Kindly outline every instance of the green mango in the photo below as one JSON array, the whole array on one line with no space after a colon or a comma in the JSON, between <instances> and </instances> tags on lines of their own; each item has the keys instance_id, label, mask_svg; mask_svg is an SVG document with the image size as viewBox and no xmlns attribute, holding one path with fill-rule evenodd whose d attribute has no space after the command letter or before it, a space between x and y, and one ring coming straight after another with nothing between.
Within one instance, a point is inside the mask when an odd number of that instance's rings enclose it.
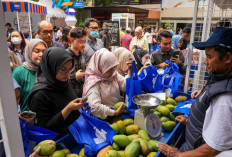
<instances>
[{"instance_id":1,"label":"green mango","mask_svg":"<svg viewBox=\"0 0 232 157\"><path fill-rule=\"evenodd\" d=\"M156 153L157 152L151 152L145 157L155 157Z\"/></svg>"},{"instance_id":2,"label":"green mango","mask_svg":"<svg viewBox=\"0 0 232 157\"><path fill-rule=\"evenodd\" d=\"M166 121L168 122L163 122L162 124L162 128L167 131L171 131L175 128L176 124L174 121Z\"/></svg>"},{"instance_id":3,"label":"green mango","mask_svg":"<svg viewBox=\"0 0 232 157\"><path fill-rule=\"evenodd\" d=\"M155 152L159 151L158 147L156 145L161 142L155 140L151 140L147 142L150 143L152 146L154 151L157 151Z\"/></svg>"},{"instance_id":4,"label":"green mango","mask_svg":"<svg viewBox=\"0 0 232 157\"><path fill-rule=\"evenodd\" d=\"M77 154L70 154L68 155L66 156L68 157L81 157Z\"/></svg>"},{"instance_id":5,"label":"green mango","mask_svg":"<svg viewBox=\"0 0 232 157\"><path fill-rule=\"evenodd\" d=\"M169 110L171 112L176 108L171 104L166 104L168 105L165 105Z\"/></svg>"},{"instance_id":6,"label":"green mango","mask_svg":"<svg viewBox=\"0 0 232 157\"><path fill-rule=\"evenodd\" d=\"M170 114L168 117L171 121L175 121L175 115L171 113Z\"/></svg>"},{"instance_id":7,"label":"green mango","mask_svg":"<svg viewBox=\"0 0 232 157\"><path fill-rule=\"evenodd\" d=\"M48 156L50 155L55 151L56 147L56 143L52 140L43 140L45 141L41 141L37 146L37 148L34 148L34 152L40 145L41 149L39 153L40 156Z\"/></svg>"},{"instance_id":8,"label":"green mango","mask_svg":"<svg viewBox=\"0 0 232 157\"><path fill-rule=\"evenodd\" d=\"M110 150L106 152L105 157L121 157L120 153L115 150Z\"/></svg>"},{"instance_id":9,"label":"green mango","mask_svg":"<svg viewBox=\"0 0 232 157\"><path fill-rule=\"evenodd\" d=\"M137 134L139 132L139 128L138 125L133 125L135 124L131 125L130 125L126 127L126 132L124 132L128 135Z\"/></svg>"},{"instance_id":10,"label":"green mango","mask_svg":"<svg viewBox=\"0 0 232 157\"><path fill-rule=\"evenodd\" d=\"M119 129L116 123L114 123L110 125L111 127L116 133L117 134Z\"/></svg>"},{"instance_id":11,"label":"green mango","mask_svg":"<svg viewBox=\"0 0 232 157\"><path fill-rule=\"evenodd\" d=\"M120 147L123 147L124 148L132 142L130 140L127 136L123 135L115 135L113 138L114 142Z\"/></svg>"},{"instance_id":12,"label":"green mango","mask_svg":"<svg viewBox=\"0 0 232 157\"><path fill-rule=\"evenodd\" d=\"M185 102L188 98L185 96L177 96L175 99L175 100L177 103L180 102Z\"/></svg>"},{"instance_id":13,"label":"green mango","mask_svg":"<svg viewBox=\"0 0 232 157\"><path fill-rule=\"evenodd\" d=\"M115 104L113 108L115 109L113 110L117 110L122 104L123 103L123 108L125 109L126 108L126 104L124 102L119 102Z\"/></svg>"},{"instance_id":14,"label":"green mango","mask_svg":"<svg viewBox=\"0 0 232 157\"><path fill-rule=\"evenodd\" d=\"M112 146L113 150L114 150L118 151L120 149L118 145L114 142L113 142Z\"/></svg>"},{"instance_id":15,"label":"green mango","mask_svg":"<svg viewBox=\"0 0 232 157\"><path fill-rule=\"evenodd\" d=\"M125 157L125 155L124 151L121 150L117 152L122 156L120 157Z\"/></svg>"},{"instance_id":16,"label":"green mango","mask_svg":"<svg viewBox=\"0 0 232 157\"><path fill-rule=\"evenodd\" d=\"M163 116L163 117L160 118L162 124L163 121L164 122L170 121L170 119L168 118Z\"/></svg>"},{"instance_id":17,"label":"green mango","mask_svg":"<svg viewBox=\"0 0 232 157\"><path fill-rule=\"evenodd\" d=\"M140 145L140 153L145 156L146 155L149 153L149 148L145 140L144 140L140 138L139 137Z\"/></svg>"},{"instance_id":18,"label":"green mango","mask_svg":"<svg viewBox=\"0 0 232 157\"><path fill-rule=\"evenodd\" d=\"M126 127L130 125L134 124L134 120L130 118L126 119L124 119L123 122L125 126Z\"/></svg>"},{"instance_id":19,"label":"green mango","mask_svg":"<svg viewBox=\"0 0 232 157\"><path fill-rule=\"evenodd\" d=\"M134 135L130 135L127 137L132 137L134 139L140 138L141 137L137 134L132 134Z\"/></svg>"},{"instance_id":20,"label":"green mango","mask_svg":"<svg viewBox=\"0 0 232 157\"><path fill-rule=\"evenodd\" d=\"M170 113L169 109L165 106L161 106L158 108L158 112L162 114L160 115L167 117Z\"/></svg>"},{"instance_id":21,"label":"green mango","mask_svg":"<svg viewBox=\"0 0 232 157\"><path fill-rule=\"evenodd\" d=\"M133 140L125 149L125 157L135 157L139 154L140 148L140 141L137 139Z\"/></svg>"},{"instance_id":22,"label":"green mango","mask_svg":"<svg viewBox=\"0 0 232 157\"><path fill-rule=\"evenodd\" d=\"M174 99L170 98L169 97L166 101L167 104L171 104L175 106L177 105L176 101Z\"/></svg>"},{"instance_id":23,"label":"green mango","mask_svg":"<svg viewBox=\"0 0 232 157\"><path fill-rule=\"evenodd\" d=\"M122 120L120 120L115 123L117 124L119 131L118 129L118 134L124 134L126 130L125 126Z\"/></svg>"},{"instance_id":24,"label":"green mango","mask_svg":"<svg viewBox=\"0 0 232 157\"><path fill-rule=\"evenodd\" d=\"M154 115L155 114L160 118L161 118L161 114L157 111L154 111Z\"/></svg>"},{"instance_id":25,"label":"green mango","mask_svg":"<svg viewBox=\"0 0 232 157\"><path fill-rule=\"evenodd\" d=\"M166 105L166 103L163 99L159 105L163 105L162 106Z\"/></svg>"},{"instance_id":26,"label":"green mango","mask_svg":"<svg viewBox=\"0 0 232 157\"><path fill-rule=\"evenodd\" d=\"M61 152L62 150L65 154L66 157L71 151L68 149L62 149ZM82 149L84 149L83 147ZM85 157L84 155L83 157Z\"/></svg>"},{"instance_id":27,"label":"green mango","mask_svg":"<svg viewBox=\"0 0 232 157\"><path fill-rule=\"evenodd\" d=\"M143 139L147 141L151 140L150 139L149 135L148 135L147 131L143 130L140 130L138 133L139 136Z\"/></svg>"},{"instance_id":28,"label":"green mango","mask_svg":"<svg viewBox=\"0 0 232 157\"><path fill-rule=\"evenodd\" d=\"M146 141L147 145L149 149L149 152L152 152L153 151L153 147L150 143Z\"/></svg>"},{"instance_id":29,"label":"green mango","mask_svg":"<svg viewBox=\"0 0 232 157\"><path fill-rule=\"evenodd\" d=\"M66 155L63 151L59 150L57 151L55 151L52 155L52 157L66 157Z\"/></svg>"}]
</instances>

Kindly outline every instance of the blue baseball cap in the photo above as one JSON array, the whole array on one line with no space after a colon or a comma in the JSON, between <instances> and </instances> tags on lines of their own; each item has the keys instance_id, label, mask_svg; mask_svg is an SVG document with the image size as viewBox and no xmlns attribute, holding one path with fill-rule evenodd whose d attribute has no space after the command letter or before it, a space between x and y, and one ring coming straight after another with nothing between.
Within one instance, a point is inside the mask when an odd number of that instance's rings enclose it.
<instances>
[{"instance_id":1,"label":"blue baseball cap","mask_svg":"<svg viewBox=\"0 0 232 157\"><path fill-rule=\"evenodd\" d=\"M193 46L194 47L201 50L205 50L206 47L217 46L219 46L225 48L229 50L232 50L232 28L218 27L216 27L212 34L207 41L203 42L196 42L192 44Z\"/></svg>"}]
</instances>

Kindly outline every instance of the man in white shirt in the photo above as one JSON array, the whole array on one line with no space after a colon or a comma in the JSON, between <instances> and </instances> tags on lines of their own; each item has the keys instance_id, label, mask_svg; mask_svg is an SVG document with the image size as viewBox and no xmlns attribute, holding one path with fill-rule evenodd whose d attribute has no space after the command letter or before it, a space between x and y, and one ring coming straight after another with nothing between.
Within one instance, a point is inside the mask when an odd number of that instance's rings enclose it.
<instances>
[{"instance_id":1,"label":"man in white shirt","mask_svg":"<svg viewBox=\"0 0 232 157\"><path fill-rule=\"evenodd\" d=\"M210 76L206 86L202 90L198 97L196 99L191 108L188 121L186 117L182 116L177 118L176 120L186 124L187 121L186 129L185 142L181 147L180 150L162 143L157 145L159 149L165 156L170 157L212 157L217 155L221 152L226 151L232 149L232 103L232 42L231 44L232 36L232 28L217 27L213 33L210 37L206 42L194 43L193 44L194 47L202 50L205 50L206 58L204 62L206 66L206 68L211 69Z\"/></svg>"}]
</instances>

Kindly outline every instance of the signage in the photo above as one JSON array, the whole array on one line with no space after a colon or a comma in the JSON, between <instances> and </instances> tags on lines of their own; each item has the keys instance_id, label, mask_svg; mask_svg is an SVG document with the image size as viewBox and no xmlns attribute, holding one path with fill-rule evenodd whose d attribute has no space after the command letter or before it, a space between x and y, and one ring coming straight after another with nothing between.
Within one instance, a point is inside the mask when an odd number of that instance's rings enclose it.
<instances>
[{"instance_id":1,"label":"signage","mask_svg":"<svg viewBox=\"0 0 232 157\"><path fill-rule=\"evenodd\" d=\"M53 4L52 7L53 9L56 5L57 8L64 6L65 9L69 7L70 6L73 8L80 8L84 7L84 1L71 2L70 0L58 0L60 1L56 4L55 5L56 1L57 0L53 0Z\"/></svg>"},{"instance_id":2,"label":"signage","mask_svg":"<svg viewBox=\"0 0 232 157\"><path fill-rule=\"evenodd\" d=\"M112 42L112 46L120 46L120 42L119 29L119 21L104 21L102 22L106 22L108 26L109 31L110 30L109 32L111 32L111 39L113 43Z\"/></svg>"}]
</instances>

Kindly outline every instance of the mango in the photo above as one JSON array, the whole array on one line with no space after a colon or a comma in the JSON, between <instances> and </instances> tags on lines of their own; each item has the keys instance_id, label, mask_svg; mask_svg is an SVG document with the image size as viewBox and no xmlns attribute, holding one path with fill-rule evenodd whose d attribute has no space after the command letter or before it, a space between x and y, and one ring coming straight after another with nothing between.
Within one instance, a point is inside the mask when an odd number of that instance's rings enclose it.
<instances>
[{"instance_id":1,"label":"mango","mask_svg":"<svg viewBox=\"0 0 232 157\"><path fill-rule=\"evenodd\" d=\"M158 112L162 114L160 115L166 116L167 117L170 113L169 109L165 106L161 106L158 108Z\"/></svg>"},{"instance_id":2,"label":"mango","mask_svg":"<svg viewBox=\"0 0 232 157\"><path fill-rule=\"evenodd\" d=\"M115 109L113 110L117 110L123 103L123 105L124 110L126 108L126 104L123 102L119 102L115 104L113 108Z\"/></svg>"},{"instance_id":3,"label":"mango","mask_svg":"<svg viewBox=\"0 0 232 157\"><path fill-rule=\"evenodd\" d=\"M52 140L43 140L45 141L41 141L34 149L34 152L40 145L41 149L39 153L40 156L48 156L50 155L55 151L56 147L56 143Z\"/></svg>"},{"instance_id":4,"label":"mango","mask_svg":"<svg viewBox=\"0 0 232 157\"><path fill-rule=\"evenodd\" d=\"M145 157L143 155L139 154L138 153L137 157Z\"/></svg>"},{"instance_id":5,"label":"mango","mask_svg":"<svg viewBox=\"0 0 232 157\"><path fill-rule=\"evenodd\" d=\"M162 124L162 128L167 131L171 131L175 128L176 124L174 121L166 121L168 122L163 122Z\"/></svg>"},{"instance_id":6,"label":"mango","mask_svg":"<svg viewBox=\"0 0 232 157\"><path fill-rule=\"evenodd\" d=\"M130 140L127 136L123 135L115 135L113 138L114 142L120 147L123 147L124 148L132 142Z\"/></svg>"},{"instance_id":7,"label":"mango","mask_svg":"<svg viewBox=\"0 0 232 157\"><path fill-rule=\"evenodd\" d=\"M149 149L149 152L152 152L153 150L153 146L149 143L146 141L144 142L146 142Z\"/></svg>"},{"instance_id":8,"label":"mango","mask_svg":"<svg viewBox=\"0 0 232 157\"><path fill-rule=\"evenodd\" d=\"M128 135L137 134L139 132L139 128L138 125L133 125L135 124L131 125L130 125L126 127L126 132L124 132Z\"/></svg>"},{"instance_id":9,"label":"mango","mask_svg":"<svg viewBox=\"0 0 232 157\"><path fill-rule=\"evenodd\" d=\"M163 117L160 118L162 124L163 121L164 122L170 121L170 119L168 118L163 116Z\"/></svg>"},{"instance_id":10,"label":"mango","mask_svg":"<svg viewBox=\"0 0 232 157\"><path fill-rule=\"evenodd\" d=\"M140 153L145 156L146 155L149 153L149 149L147 144L146 141L140 138L139 137L140 145Z\"/></svg>"},{"instance_id":11,"label":"mango","mask_svg":"<svg viewBox=\"0 0 232 157\"><path fill-rule=\"evenodd\" d=\"M124 123L123 124L122 120L117 121L116 123L118 127L118 134L124 134L126 130Z\"/></svg>"},{"instance_id":12,"label":"mango","mask_svg":"<svg viewBox=\"0 0 232 157\"><path fill-rule=\"evenodd\" d=\"M120 120L122 120L122 117L121 116L117 116L113 118L111 122L111 123L115 123Z\"/></svg>"},{"instance_id":13,"label":"mango","mask_svg":"<svg viewBox=\"0 0 232 157\"><path fill-rule=\"evenodd\" d=\"M114 142L113 142L112 146L113 150L114 150L118 151L120 149L118 145Z\"/></svg>"},{"instance_id":14,"label":"mango","mask_svg":"<svg viewBox=\"0 0 232 157\"><path fill-rule=\"evenodd\" d=\"M125 149L125 157L135 157L139 154L140 148L140 141L137 139L133 140Z\"/></svg>"},{"instance_id":15,"label":"mango","mask_svg":"<svg viewBox=\"0 0 232 157\"><path fill-rule=\"evenodd\" d=\"M120 157L125 157L125 155L124 151L121 150L117 152L122 156Z\"/></svg>"},{"instance_id":16,"label":"mango","mask_svg":"<svg viewBox=\"0 0 232 157\"><path fill-rule=\"evenodd\" d=\"M168 117L171 121L175 121L175 115L171 113L170 114Z\"/></svg>"},{"instance_id":17,"label":"mango","mask_svg":"<svg viewBox=\"0 0 232 157\"><path fill-rule=\"evenodd\" d=\"M66 155L63 151L59 150L57 151L55 151L52 155L52 157L66 157Z\"/></svg>"},{"instance_id":18,"label":"mango","mask_svg":"<svg viewBox=\"0 0 232 157\"><path fill-rule=\"evenodd\" d=\"M154 111L154 115L155 114L160 118L161 118L161 114L157 111Z\"/></svg>"},{"instance_id":19,"label":"mango","mask_svg":"<svg viewBox=\"0 0 232 157\"><path fill-rule=\"evenodd\" d=\"M79 154L80 157L86 157L86 155L84 153L85 148L82 148Z\"/></svg>"},{"instance_id":20,"label":"mango","mask_svg":"<svg viewBox=\"0 0 232 157\"><path fill-rule=\"evenodd\" d=\"M147 141L151 140L150 139L149 135L148 135L147 131L143 130L140 130L138 133L139 136L143 139Z\"/></svg>"},{"instance_id":21,"label":"mango","mask_svg":"<svg viewBox=\"0 0 232 157\"><path fill-rule=\"evenodd\" d=\"M118 128L117 124L115 123L114 123L110 125L111 127L116 133L117 134L119 129Z\"/></svg>"},{"instance_id":22,"label":"mango","mask_svg":"<svg viewBox=\"0 0 232 157\"><path fill-rule=\"evenodd\" d=\"M140 138L141 137L137 134L132 134L134 135L130 135L127 137L132 137L134 139Z\"/></svg>"},{"instance_id":23,"label":"mango","mask_svg":"<svg viewBox=\"0 0 232 157\"><path fill-rule=\"evenodd\" d=\"M127 136L131 142L135 139L134 138L129 136Z\"/></svg>"},{"instance_id":24,"label":"mango","mask_svg":"<svg viewBox=\"0 0 232 157\"><path fill-rule=\"evenodd\" d=\"M169 97L166 101L167 104L171 104L175 106L177 105L176 101L174 99L170 98Z\"/></svg>"},{"instance_id":25,"label":"mango","mask_svg":"<svg viewBox=\"0 0 232 157\"><path fill-rule=\"evenodd\" d=\"M61 152L62 150L65 154L66 157L71 151L68 149L62 149Z\"/></svg>"},{"instance_id":26,"label":"mango","mask_svg":"<svg viewBox=\"0 0 232 157\"><path fill-rule=\"evenodd\" d=\"M123 122L125 126L125 127L130 125L134 124L134 120L130 118L123 120Z\"/></svg>"},{"instance_id":27,"label":"mango","mask_svg":"<svg viewBox=\"0 0 232 157\"><path fill-rule=\"evenodd\" d=\"M107 151L107 152L105 156L106 157L121 157L121 155L115 150L111 150Z\"/></svg>"},{"instance_id":28,"label":"mango","mask_svg":"<svg viewBox=\"0 0 232 157\"><path fill-rule=\"evenodd\" d=\"M175 100L177 103L180 102L185 102L188 98L185 96L177 96L175 99Z\"/></svg>"},{"instance_id":29,"label":"mango","mask_svg":"<svg viewBox=\"0 0 232 157\"><path fill-rule=\"evenodd\" d=\"M176 107L172 105L172 104L169 104L165 105L169 110L171 113L175 108Z\"/></svg>"},{"instance_id":30,"label":"mango","mask_svg":"<svg viewBox=\"0 0 232 157\"><path fill-rule=\"evenodd\" d=\"M110 145L102 149L98 152L97 157L104 157L105 155L108 151L113 149L112 146L110 146Z\"/></svg>"},{"instance_id":31,"label":"mango","mask_svg":"<svg viewBox=\"0 0 232 157\"><path fill-rule=\"evenodd\" d=\"M155 152L159 151L158 147L156 145L161 142L155 140L151 140L147 142L150 143L152 146L154 151L157 151Z\"/></svg>"},{"instance_id":32,"label":"mango","mask_svg":"<svg viewBox=\"0 0 232 157\"><path fill-rule=\"evenodd\" d=\"M75 154L70 154L65 157L81 157L79 155Z\"/></svg>"},{"instance_id":33,"label":"mango","mask_svg":"<svg viewBox=\"0 0 232 157\"><path fill-rule=\"evenodd\" d=\"M163 105L162 106L166 105L166 103L163 99L159 105Z\"/></svg>"},{"instance_id":34,"label":"mango","mask_svg":"<svg viewBox=\"0 0 232 157\"><path fill-rule=\"evenodd\" d=\"M156 154L156 152L151 152L145 157L154 157Z\"/></svg>"}]
</instances>

